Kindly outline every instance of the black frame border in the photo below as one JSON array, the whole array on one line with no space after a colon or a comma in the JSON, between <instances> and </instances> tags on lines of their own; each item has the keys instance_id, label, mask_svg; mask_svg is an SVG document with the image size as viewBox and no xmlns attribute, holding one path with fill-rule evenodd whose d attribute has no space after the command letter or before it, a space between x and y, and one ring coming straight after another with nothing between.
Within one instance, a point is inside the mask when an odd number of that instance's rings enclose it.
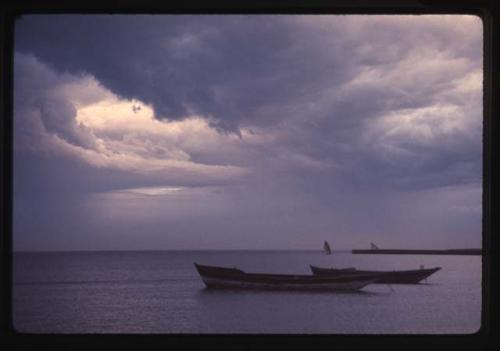
<instances>
[{"instance_id":1,"label":"black frame border","mask_svg":"<svg viewBox=\"0 0 500 351\"><path fill-rule=\"evenodd\" d=\"M201 346L205 348L255 348L292 349L313 348L321 343L329 347L353 349L369 347L376 349L380 347L393 349L429 347L439 349L450 347L469 349L491 349L498 316L498 305L494 300L498 293L494 271L498 243L493 234L498 227L495 216L498 211L498 191L493 181L499 177L496 165L500 164L497 149L499 106L500 59L500 5L494 0L371 0L294 0L290 1L278 0L237 1L219 0L208 2L188 0L177 3L160 3L153 0L123 0L118 3L107 0L96 1L20 0L15 3L0 6L0 78L0 105L2 117L0 127L0 140L2 144L0 193L2 197L0 220L1 227L0 246L1 290L0 345L8 348L37 349L64 349L68 347L85 349L99 345L122 348L153 347L178 347ZM23 14L59 14L63 13L108 14L346 14L462 14L478 15L482 20L484 30L483 137L483 213L482 304L481 328L478 332L468 335L406 335L327 335L193 334L138 335L134 334L33 334L17 333L12 324L12 217L13 105L13 75L14 27L16 18Z\"/></svg>"}]
</instances>

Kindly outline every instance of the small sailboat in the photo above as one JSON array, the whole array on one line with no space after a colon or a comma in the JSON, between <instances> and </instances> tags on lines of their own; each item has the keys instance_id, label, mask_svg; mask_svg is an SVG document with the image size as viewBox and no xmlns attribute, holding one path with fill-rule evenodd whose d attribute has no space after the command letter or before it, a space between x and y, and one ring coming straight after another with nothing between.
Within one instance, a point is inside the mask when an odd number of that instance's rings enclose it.
<instances>
[{"instance_id":1,"label":"small sailboat","mask_svg":"<svg viewBox=\"0 0 500 351\"><path fill-rule=\"evenodd\" d=\"M370 246L371 250L379 250L380 248L372 242L371 241Z\"/></svg>"},{"instance_id":2,"label":"small sailboat","mask_svg":"<svg viewBox=\"0 0 500 351\"><path fill-rule=\"evenodd\" d=\"M327 241L325 241L324 244L323 249L324 247L325 254L330 255L331 253L331 249Z\"/></svg>"}]
</instances>

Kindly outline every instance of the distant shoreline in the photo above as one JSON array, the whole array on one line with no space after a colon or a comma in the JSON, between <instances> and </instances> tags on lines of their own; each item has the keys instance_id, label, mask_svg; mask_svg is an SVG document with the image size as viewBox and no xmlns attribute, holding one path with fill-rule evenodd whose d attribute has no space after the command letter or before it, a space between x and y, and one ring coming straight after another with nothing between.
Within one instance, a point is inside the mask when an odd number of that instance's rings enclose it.
<instances>
[{"instance_id":1,"label":"distant shoreline","mask_svg":"<svg viewBox=\"0 0 500 351\"><path fill-rule=\"evenodd\" d=\"M401 249L379 249L357 250L352 250L352 254L407 254L430 255L482 255L484 250L475 248L477 249L459 249L437 250L423 250Z\"/></svg>"},{"instance_id":2,"label":"distant shoreline","mask_svg":"<svg viewBox=\"0 0 500 351\"><path fill-rule=\"evenodd\" d=\"M51 251L47 250L34 251L28 250L16 250L12 251L13 254L52 253L135 253L149 253L171 252L175 253L184 252L318 252L323 253L323 250L317 249L267 249L263 250L255 249L168 249L164 250L160 249L152 250L148 249L140 250L111 250L55 250ZM481 255L484 251L481 249L472 248L474 249L464 249L430 250L426 249L422 250L402 249L379 249L375 250L367 249L358 249L332 250L332 254L339 253L366 254L418 254L441 255Z\"/></svg>"},{"instance_id":3,"label":"distant shoreline","mask_svg":"<svg viewBox=\"0 0 500 351\"><path fill-rule=\"evenodd\" d=\"M119 249L115 250L109 249L104 250L16 250L12 251L13 254L48 253L144 253L148 252L152 253L169 252L243 252L324 252L320 249L134 249ZM350 253L352 250L332 250L332 252L341 252Z\"/></svg>"}]
</instances>

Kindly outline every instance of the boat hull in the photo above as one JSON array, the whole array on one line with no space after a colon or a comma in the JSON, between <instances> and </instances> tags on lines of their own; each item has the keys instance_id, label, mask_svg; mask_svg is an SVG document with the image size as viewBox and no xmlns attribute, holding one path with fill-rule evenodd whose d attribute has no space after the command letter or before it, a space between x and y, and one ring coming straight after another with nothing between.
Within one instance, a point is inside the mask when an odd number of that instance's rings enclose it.
<instances>
[{"instance_id":1,"label":"boat hull","mask_svg":"<svg viewBox=\"0 0 500 351\"><path fill-rule=\"evenodd\" d=\"M417 284L442 268L436 267L428 269L411 270L401 271L373 271L359 270L345 269L323 268L312 266L310 266L312 273L318 276L329 276L333 277L338 276L345 276L346 274L355 276L358 275L363 275L377 273L383 273L383 276L374 282L376 284Z\"/></svg>"},{"instance_id":2,"label":"boat hull","mask_svg":"<svg viewBox=\"0 0 500 351\"><path fill-rule=\"evenodd\" d=\"M312 291L316 290L321 291L329 290L338 291L356 291L374 282L376 280L349 282L345 282L341 283L337 282L333 283L304 284L298 283L279 283L257 282L253 282L233 280L208 277L201 277L207 288L224 289L239 289L262 290L293 290Z\"/></svg>"},{"instance_id":3,"label":"boat hull","mask_svg":"<svg viewBox=\"0 0 500 351\"><path fill-rule=\"evenodd\" d=\"M199 265L195 264L197 270L207 288L216 289L240 289L263 290L292 290L315 291L356 291L376 281L378 274L372 275L353 277L319 277L312 275L292 275L274 274L246 273L241 270Z\"/></svg>"}]
</instances>

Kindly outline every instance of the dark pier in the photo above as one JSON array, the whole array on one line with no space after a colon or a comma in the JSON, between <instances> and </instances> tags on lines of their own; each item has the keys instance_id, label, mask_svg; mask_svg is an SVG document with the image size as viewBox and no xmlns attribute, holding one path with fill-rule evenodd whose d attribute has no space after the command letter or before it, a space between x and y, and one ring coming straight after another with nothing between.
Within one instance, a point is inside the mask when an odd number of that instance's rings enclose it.
<instances>
[{"instance_id":1,"label":"dark pier","mask_svg":"<svg viewBox=\"0 0 500 351\"><path fill-rule=\"evenodd\" d=\"M352 250L352 254L403 254L426 255L482 255L484 250L480 249L459 249L437 250L422 250L400 249L369 249L365 250Z\"/></svg>"}]
</instances>

